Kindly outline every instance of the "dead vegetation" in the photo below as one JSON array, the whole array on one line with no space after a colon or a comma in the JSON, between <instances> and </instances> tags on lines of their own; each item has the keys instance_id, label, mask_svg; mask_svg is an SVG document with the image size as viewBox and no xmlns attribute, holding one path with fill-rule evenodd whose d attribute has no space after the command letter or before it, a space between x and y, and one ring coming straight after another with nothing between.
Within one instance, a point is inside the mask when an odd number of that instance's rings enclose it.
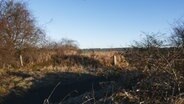
<instances>
[{"instance_id":1,"label":"dead vegetation","mask_svg":"<svg viewBox=\"0 0 184 104\"><path fill-rule=\"evenodd\" d=\"M52 96L52 100L47 102L52 103L72 104L73 102L84 103L95 103L99 104L104 103L110 104L109 103L117 104L115 103L138 104L148 104L146 103L155 104L182 104L184 97L184 79L183 62L184 54L183 48L179 47L162 48L158 45L150 44L156 41L151 41L149 46L150 47L135 47L123 52L114 51L102 52L97 51L83 52L77 48L72 48L60 47L53 49L41 50L37 57L41 59L33 63L24 67L15 69L13 68L9 68L5 70L1 69L0 91L2 99L7 96L10 96L12 93L16 94L12 96L23 96L25 93L29 93L30 97L33 93L32 91L30 94L29 90L36 89L41 91L42 87L46 88L51 85L50 89L47 93L47 96L55 85L56 85L59 80L63 80L63 83L71 82L71 87L67 87L69 92L64 92L65 95L59 96L60 94L56 94ZM84 77L87 78L85 81L78 77L84 74L88 76L94 75L97 79L102 76L106 80L97 81L96 79L92 80L91 77ZM65 73L68 72L77 74L75 75L57 74L51 75L49 74L53 73ZM98 87L98 89L93 89L90 80L97 84L93 87ZM81 91L81 92L70 95L70 91ZM46 94L39 98L43 102L46 97ZM61 91L64 91L67 85L67 84L60 88ZM80 85L85 85L86 90L81 89ZM19 101L24 101L23 99L29 99L24 97L19 99ZM75 83L75 77L79 79ZM57 93L58 89L54 90ZM65 50L66 53L61 52ZM68 80L73 77L74 79Z\"/></svg>"},{"instance_id":2,"label":"dead vegetation","mask_svg":"<svg viewBox=\"0 0 184 104\"><path fill-rule=\"evenodd\" d=\"M63 39L59 42L46 42L44 31L36 25L35 20L24 3L12 1L0 0L0 80L0 103L11 104L16 102L30 104L42 103L46 99L48 103L58 103L67 104L75 102L81 104L81 103L86 104L92 103L101 104L103 103L108 104L117 104L121 103L130 104L184 104L184 72L183 68L184 64L184 22L181 21L174 26L171 35L167 40L160 38L159 33L145 34L145 38L141 41L134 44L133 47L125 51L104 51L106 52L94 51L84 52L80 50L76 41L68 39ZM61 81L62 82L58 90L54 89L55 94L53 94L51 101L48 100L48 96L56 84ZM75 91L75 94L70 93Z\"/></svg>"},{"instance_id":3,"label":"dead vegetation","mask_svg":"<svg viewBox=\"0 0 184 104\"><path fill-rule=\"evenodd\" d=\"M166 48L158 49L154 49L150 51L151 53L144 49L136 49L130 50L121 54L117 52L92 52L69 55L54 56L59 59L49 60L52 62L58 62L56 63L51 63L47 66L43 67L38 65L36 69L28 69L20 70L16 72L15 70L11 71L4 72L1 74L8 77L1 83L5 86L1 88L1 94L6 95L10 91L16 87L24 89L30 89L30 87L33 83L32 81L39 81L40 78L44 78L46 74L52 73L65 72L74 72L79 74L82 73L87 73L91 75L104 76L107 78L116 78L112 81L100 82L99 83L103 90L89 90L85 93L81 93L75 97L75 94L68 97L61 102L64 104L68 104L73 102L86 103L95 103L99 104L104 103L117 103L138 104L140 103L145 104L149 103L152 104L156 103L157 104L174 104L182 104L184 95L183 94L184 90L183 67L183 60L182 62L183 51L178 48ZM56 79L56 74L52 77L48 77L43 81L42 85L46 86L50 83L52 86L53 79ZM114 65L114 55L118 56L117 57L117 65ZM25 73L20 75L22 77L18 77L18 73ZM118 57L122 58L121 61L118 61ZM57 78L62 78L59 74ZM14 84L13 86L12 81Z\"/></svg>"}]
</instances>

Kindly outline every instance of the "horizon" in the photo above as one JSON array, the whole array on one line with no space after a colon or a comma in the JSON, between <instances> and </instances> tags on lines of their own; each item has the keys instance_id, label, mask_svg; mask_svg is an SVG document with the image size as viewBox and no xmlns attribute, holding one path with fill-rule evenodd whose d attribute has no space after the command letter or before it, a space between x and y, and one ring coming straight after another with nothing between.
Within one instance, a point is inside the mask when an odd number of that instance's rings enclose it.
<instances>
[{"instance_id":1,"label":"horizon","mask_svg":"<svg viewBox=\"0 0 184 104\"><path fill-rule=\"evenodd\" d=\"M39 25L45 29L46 33L51 40L58 41L64 38L75 40L79 43L79 47L82 49L93 48L118 48L129 47L134 40L139 40L143 37L142 32L149 33L153 32L156 33L160 32L161 33L166 34L166 36L170 35L171 31L171 27L173 23L177 21L178 19L182 19L184 15L184 9L183 5L184 1L178 0L173 1L171 0L165 1L155 0L150 1L142 0L138 1L128 0L71 0L56 0L52 1L46 0L22 0L28 3L28 6Z\"/></svg>"}]
</instances>

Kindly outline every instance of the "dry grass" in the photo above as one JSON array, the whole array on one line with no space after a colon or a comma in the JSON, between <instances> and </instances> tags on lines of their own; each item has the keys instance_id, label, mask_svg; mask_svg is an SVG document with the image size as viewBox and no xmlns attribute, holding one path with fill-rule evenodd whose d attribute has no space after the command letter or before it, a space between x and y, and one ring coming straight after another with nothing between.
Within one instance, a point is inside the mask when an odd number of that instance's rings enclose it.
<instances>
[{"instance_id":1,"label":"dry grass","mask_svg":"<svg viewBox=\"0 0 184 104\"><path fill-rule=\"evenodd\" d=\"M136 104L140 103L145 104L149 103L150 104L182 104L184 100L183 101L184 85L184 75L183 66L184 64L182 60L183 58L183 53L178 51L169 51L165 52L159 51L155 51L152 53L147 53L147 51L131 51L126 53L112 52L93 52L83 53L75 55L64 55L59 56L57 55L53 57L46 63L36 65L30 69L29 67L17 70L0 70L1 78L0 85L0 93L4 95L8 94L11 89L18 86L25 90L29 88L32 84L32 80L38 80L46 75L46 74L54 72L64 72L85 73L102 76L101 75L110 77L119 76L120 78L114 86L115 89L111 94L103 96L103 97L96 99L95 95L86 100L82 103L89 102L95 102L100 104L102 102L120 103L123 102L127 104L135 103ZM115 55L117 58L117 63L115 66L113 59ZM14 73L24 73L21 77ZM140 78L140 73L144 75ZM107 84L107 86L111 86L113 84ZM89 92L88 94L93 93L95 92ZM124 69L122 70L116 70L118 69ZM123 70L123 74L121 73ZM125 88L123 87L128 86Z\"/></svg>"},{"instance_id":2,"label":"dry grass","mask_svg":"<svg viewBox=\"0 0 184 104\"><path fill-rule=\"evenodd\" d=\"M92 52L84 53L82 55L89 57L95 60L98 60L101 64L106 66L107 67L114 67L114 66L121 68L124 68L129 66L129 63L128 63L123 55L125 54L121 52L112 51L102 52L94 52L96 51ZM114 64L114 56L116 56L117 64L115 65Z\"/></svg>"},{"instance_id":3,"label":"dry grass","mask_svg":"<svg viewBox=\"0 0 184 104\"><path fill-rule=\"evenodd\" d=\"M29 89L32 84L32 81L35 80L39 79L45 76L46 74L54 72L64 72L83 73L88 73L102 75L107 75L104 71L108 70L108 68L111 69L114 67L118 67L122 68L127 67L127 63L128 64L125 60L123 56L121 57L123 58L119 61L118 62L118 66L114 66L113 63L113 56L116 55L117 55L119 58L121 55L118 56L119 55L115 52L104 52L106 53L100 52L96 52L95 54L90 53L84 54L75 55L71 54L67 55L56 56L53 54L48 54L50 55L54 55L56 58L47 58L49 57L53 57L51 56L46 57L47 61L33 66L32 67L28 66L23 67L19 69L0 69L0 78L1 76L0 85L0 94L6 95L10 92L12 88L19 87L26 90L27 89ZM17 73L22 73L26 75L20 75ZM57 61L58 59L59 61L59 62Z\"/></svg>"}]
</instances>

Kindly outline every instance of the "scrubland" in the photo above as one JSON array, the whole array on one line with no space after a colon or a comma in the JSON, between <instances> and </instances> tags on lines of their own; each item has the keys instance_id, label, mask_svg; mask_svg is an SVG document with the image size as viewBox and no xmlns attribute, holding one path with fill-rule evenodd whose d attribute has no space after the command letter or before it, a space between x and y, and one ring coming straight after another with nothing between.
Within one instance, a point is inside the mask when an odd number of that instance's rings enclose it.
<instances>
[{"instance_id":1,"label":"scrubland","mask_svg":"<svg viewBox=\"0 0 184 104\"><path fill-rule=\"evenodd\" d=\"M49 40L44 29L40 27L25 3L18 0L0 0L0 104L184 104L184 25L184 21L181 20L176 22L171 29L171 33L168 33L166 38L162 33L144 33L144 38L140 41L136 41L128 48L122 48L122 50L111 49L107 51L91 49L80 49L78 44L75 40L67 39L61 39L61 41L55 41Z\"/></svg>"},{"instance_id":2,"label":"scrubland","mask_svg":"<svg viewBox=\"0 0 184 104\"><path fill-rule=\"evenodd\" d=\"M82 51L74 53L73 50L71 53L67 52L67 54L58 55L58 53L48 54L48 56L44 53L42 57L47 56L47 60L34 65L30 65L18 68L1 69L1 77L0 86L1 100L4 104L13 102L20 103L42 103L48 99L48 104L57 103L69 103L73 104L74 102L79 103L95 103L99 104L104 103L115 103L135 104L144 103L158 103L156 104L163 103L169 104L167 103L183 104L183 98L184 85L183 74L184 76L183 66L184 62L182 57L183 55L183 51L179 49L170 48L162 49L153 49L150 51L143 49L136 49L132 48L124 51L109 51L105 52L97 51L82 52ZM116 65L114 62L114 58L116 55ZM60 84L56 86L59 82Z\"/></svg>"}]
</instances>

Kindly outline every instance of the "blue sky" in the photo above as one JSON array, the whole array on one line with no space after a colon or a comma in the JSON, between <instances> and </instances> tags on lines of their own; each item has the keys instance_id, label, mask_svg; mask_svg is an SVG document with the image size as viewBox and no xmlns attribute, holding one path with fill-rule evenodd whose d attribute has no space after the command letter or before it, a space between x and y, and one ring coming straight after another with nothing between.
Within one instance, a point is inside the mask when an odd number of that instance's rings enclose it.
<instances>
[{"instance_id":1,"label":"blue sky","mask_svg":"<svg viewBox=\"0 0 184 104\"><path fill-rule=\"evenodd\" d=\"M121 47L125 47L129 45L134 40L140 40L142 32L160 32L169 34L172 23L176 20L184 16L184 0L22 0L28 2L28 6L34 16L37 20L39 25L43 27L46 31L47 35L53 40L58 41L63 38L67 38L72 39L78 41L80 48L94 48Z\"/></svg>"}]
</instances>

